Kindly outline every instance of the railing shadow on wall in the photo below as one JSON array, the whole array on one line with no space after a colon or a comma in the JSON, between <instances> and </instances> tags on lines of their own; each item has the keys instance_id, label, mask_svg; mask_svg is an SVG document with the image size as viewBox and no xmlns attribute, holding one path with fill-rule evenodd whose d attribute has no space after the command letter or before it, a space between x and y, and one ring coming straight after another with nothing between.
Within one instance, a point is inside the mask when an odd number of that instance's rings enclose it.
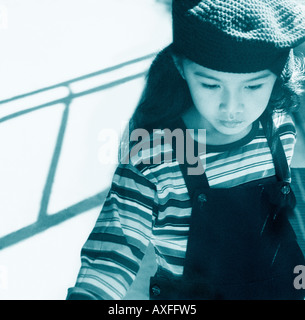
<instances>
[{"instance_id":1,"label":"railing shadow on wall","mask_svg":"<svg viewBox=\"0 0 305 320\"><path fill-rule=\"evenodd\" d=\"M147 55L131 60L76 78L11 98L0 101L0 107L6 104L20 101L22 104L22 99L32 97L55 89L64 88L68 89L68 96L57 99L35 106L20 110L0 118L0 124L13 119L42 109L51 107L60 103L64 105L64 110L63 112L55 146L42 194L38 216L35 222L1 237L0 240L0 250L8 247L33 236L78 215L96 207L101 206L108 192L108 188L96 194L62 210L48 215L48 207L54 180L62 149L66 129L69 117L70 104L74 99L124 84L128 82L145 76L147 72L147 67L143 67L143 61L145 66L149 63L155 55L155 52ZM110 73L117 70L122 70L128 68L127 75L113 81L104 83L95 87L75 93L72 89L73 85L88 80ZM135 69L139 71L135 73Z\"/></svg>"}]
</instances>

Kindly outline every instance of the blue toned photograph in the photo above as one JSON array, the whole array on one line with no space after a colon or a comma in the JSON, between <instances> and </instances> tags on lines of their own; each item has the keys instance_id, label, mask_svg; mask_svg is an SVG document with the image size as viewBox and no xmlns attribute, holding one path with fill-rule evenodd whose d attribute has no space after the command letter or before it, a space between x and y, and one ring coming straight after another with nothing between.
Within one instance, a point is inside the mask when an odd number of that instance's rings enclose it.
<instances>
[{"instance_id":1,"label":"blue toned photograph","mask_svg":"<svg viewBox=\"0 0 305 320\"><path fill-rule=\"evenodd\" d=\"M305 0L44 0L2 0L0 8L0 300L116 300L106 310L107 316L128 314L140 317L149 314L199 314L198 300L305 300ZM131 301L153 301L149 309L137 303L122 304Z\"/></svg>"}]
</instances>

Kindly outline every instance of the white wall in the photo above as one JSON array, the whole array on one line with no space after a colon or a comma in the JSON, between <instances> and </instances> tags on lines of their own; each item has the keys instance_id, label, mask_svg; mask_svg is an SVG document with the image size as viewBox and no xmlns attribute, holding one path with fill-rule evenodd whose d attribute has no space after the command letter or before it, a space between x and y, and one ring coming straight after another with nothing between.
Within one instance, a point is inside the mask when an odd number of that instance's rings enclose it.
<instances>
[{"instance_id":1,"label":"white wall","mask_svg":"<svg viewBox=\"0 0 305 320\"><path fill-rule=\"evenodd\" d=\"M160 50L171 41L171 20L164 4L152 0L2 0L0 8L0 101L7 100L5 104L0 104L0 249L0 295L0 299L65 299L68 286L73 286L80 264L80 249L92 228L102 205L97 206L44 231L36 234L37 228L36 224L42 203L47 203L46 209L47 215L66 214L63 210L93 196L107 188L111 180L115 164L102 165L98 155L105 142L100 137L101 129L110 128L119 133L122 125L130 116L137 102L144 83L143 77L109 89L74 99L70 106L58 160L54 169L54 180L49 182L49 192L45 191L46 201L42 199L64 111L64 104L57 104L26 114L20 112L68 94L67 88L62 87L28 97L10 101L11 98L100 70ZM151 61L149 59L130 68L123 68L92 79L77 82L71 87L73 92L79 92L146 69ZM17 231L11 239L18 239L21 229L30 225L34 228L24 230L25 239L7 247L7 235ZM8 118L16 112L16 117Z\"/></svg>"}]
</instances>

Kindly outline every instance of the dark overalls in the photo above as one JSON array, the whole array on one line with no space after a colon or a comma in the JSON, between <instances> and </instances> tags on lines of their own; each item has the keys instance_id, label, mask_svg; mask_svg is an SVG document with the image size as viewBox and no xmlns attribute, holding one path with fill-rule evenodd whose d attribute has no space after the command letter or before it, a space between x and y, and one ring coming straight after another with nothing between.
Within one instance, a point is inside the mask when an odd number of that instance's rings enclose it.
<instances>
[{"instance_id":1,"label":"dark overalls","mask_svg":"<svg viewBox=\"0 0 305 320\"><path fill-rule=\"evenodd\" d=\"M276 176L256 181L230 188L210 188L206 175L187 175L187 162L180 165L192 203L192 209L183 276L174 277L165 270L159 268L150 283L150 299L227 299L231 300L254 299L304 299L304 290L295 289L293 283L296 276L293 272L295 265L305 265L304 257L296 240L296 236L288 220L288 214L292 212L295 205L295 197L290 187L287 160L278 134L274 132L271 117L266 114L261 119L272 154L276 172Z\"/></svg>"}]
</instances>

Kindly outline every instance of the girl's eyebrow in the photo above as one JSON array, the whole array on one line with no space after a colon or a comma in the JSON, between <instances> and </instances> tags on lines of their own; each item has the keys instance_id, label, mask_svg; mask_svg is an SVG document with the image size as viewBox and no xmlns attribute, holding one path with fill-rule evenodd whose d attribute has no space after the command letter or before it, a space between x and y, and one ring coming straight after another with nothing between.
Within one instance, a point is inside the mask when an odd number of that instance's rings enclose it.
<instances>
[{"instance_id":1,"label":"girl's eyebrow","mask_svg":"<svg viewBox=\"0 0 305 320\"><path fill-rule=\"evenodd\" d=\"M259 80L265 79L270 77L272 75L269 73L265 74L264 74L251 79L246 80L245 82L249 82Z\"/></svg>"},{"instance_id":2,"label":"girl's eyebrow","mask_svg":"<svg viewBox=\"0 0 305 320\"><path fill-rule=\"evenodd\" d=\"M198 72L193 73L197 76L203 77L209 79L221 82L222 80L213 76L207 74L200 71L196 71ZM251 82L253 81L265 79L271 76L270 72L269 73L263 74L254 78L248 79L243 82Z\"/></svg>"},{"instance_id":3,"label":"girl's eyebrow","mask_svg":"<svg viewBox=\"0 0 305 320\"><path fill-rule=\"evenodd\" d=\"M195 75L209 79L218 81L222 81L221 80L217 78L204 73L199 71L198 71L194 73Z\"/></svg>"}]
</instances>

